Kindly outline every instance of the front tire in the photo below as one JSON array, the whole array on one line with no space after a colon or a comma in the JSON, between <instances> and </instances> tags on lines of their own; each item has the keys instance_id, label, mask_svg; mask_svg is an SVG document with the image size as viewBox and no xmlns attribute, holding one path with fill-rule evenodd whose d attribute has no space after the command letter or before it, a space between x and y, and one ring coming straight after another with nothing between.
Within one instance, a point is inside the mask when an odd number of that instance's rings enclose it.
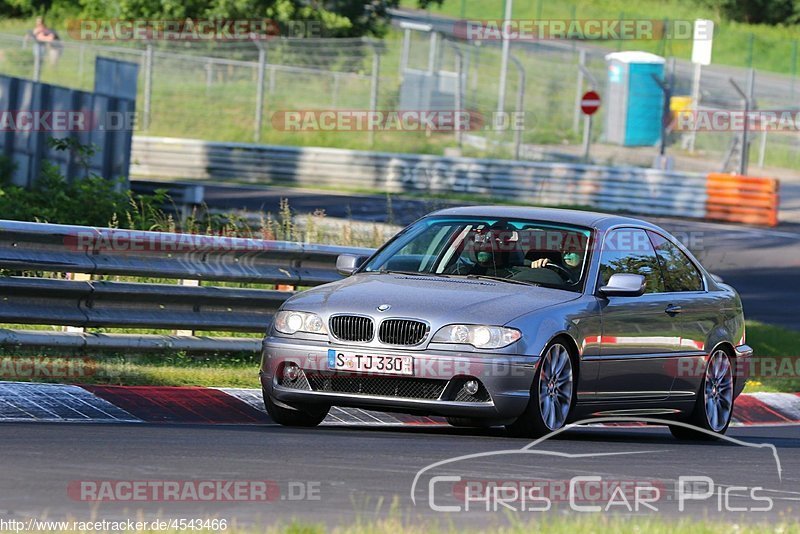
<instances>
[{"instance_id":1,"label":"front tire","mask_svg":"<svg viewBox=\"0 0 800 534\"><path fill-rule=\"evenodd\" d=\"M716 349L707 362L702 383L692 413L686 421L697 429L671 424L670 430L674 437L681 440L692 440L711 441L718 440L720 436L725 434L730 424L733 410L734 400L733 396L734 384L731 359L727 352L722 349Z\"/></svg>"},{"instance_id":2,"label":"front tire","mask_svg":"<svg viewBox=\"0 0 800 534\"><path fill-rule=\"evenodd\" d=\"M298 408L286 407L277 403L271 398L267 392L262 390L263 394L265 408L271 419L282 426L297 427L314 427L319 425L325 418L328 414L330 407Z\"/></svg>"},{"instance_id":3,"label":"front tire","mask_svg":"<svg viewBox=\"0 0 800 534\"><path fill-rule=\"evenodd\" d=\"M576 392L573 365L573 356L564 344L556 340L549 344L539 365L532 385L530 401L526 409L518 419L506 427L511 435L517 437L537 438L562 428L566 423L575 401Z\"/></svg>"}]
</instances>

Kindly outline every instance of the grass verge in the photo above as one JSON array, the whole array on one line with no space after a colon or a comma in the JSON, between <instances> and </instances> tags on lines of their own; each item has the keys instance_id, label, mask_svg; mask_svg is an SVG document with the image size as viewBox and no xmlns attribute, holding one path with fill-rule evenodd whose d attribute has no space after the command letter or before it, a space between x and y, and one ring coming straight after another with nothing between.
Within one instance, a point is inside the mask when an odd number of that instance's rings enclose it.
<instances>
[{"instance_id":1,"label":"grass verge","mask_svg":"<svg viewBox=\"0 0 800 534\"><path fill-rule=\"evenodd\" d=\"M747 343L754 348L756 358L762 358L761 363L755 366L760 375L769 375L751 377L744 392L800 392L800 332L776 326L769 325L754 321L747 321Z\"/></svg>"}]
</instances>

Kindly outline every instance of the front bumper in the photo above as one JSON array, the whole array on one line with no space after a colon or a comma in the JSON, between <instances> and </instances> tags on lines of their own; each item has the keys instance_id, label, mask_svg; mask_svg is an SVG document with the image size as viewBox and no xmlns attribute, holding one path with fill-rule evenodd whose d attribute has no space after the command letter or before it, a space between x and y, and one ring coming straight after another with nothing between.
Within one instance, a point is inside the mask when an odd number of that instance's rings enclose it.
<instances>
[{"instance_id":1,"label":"front bumper","mask_svg":"<svg viewBox=\"0 0 800 534\"><path fill-rule=\"evenodd\" d=\"M496 421L512 420L520 415L528 404L538 357L427 350L380 349L354 345L332 345L326 342L290 339L275 336L264 339L260 377L264 391L276 401L291 405L329 405L364 408L417 414L490 419ZM413 376L406 377L330 371L327 366L329 348L366 354L409 355L414 357ZM291 362L303 370L301 379L287 383L283 378L283 366ZM468 397L461 390L468 379L477 379L481 386L478 394Z\"/></svg>"},{"instance_id":2,"label":"front bumper","mask_svg":"<svg viewBox=\"0 0 800 534\"><path fill-rule=\"evenodd\" d=\"M752 359L754 354L753 349L749 346L745 344L735 347L734 376L734 398L738 397L742 392L750 375L750 368L752 364Z\"/></svg>"}]
</instances>

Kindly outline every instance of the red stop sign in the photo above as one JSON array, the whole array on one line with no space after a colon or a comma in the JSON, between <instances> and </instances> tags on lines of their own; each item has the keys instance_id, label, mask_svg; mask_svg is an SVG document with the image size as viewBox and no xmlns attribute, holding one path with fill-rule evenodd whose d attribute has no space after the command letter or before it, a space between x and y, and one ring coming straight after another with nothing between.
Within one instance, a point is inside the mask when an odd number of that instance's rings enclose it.
<instances>
[{"instance_id":1,"label":"red stop sign","mask_svg":"<svg viewBox=\"0 0 800 534\"><path fill-rule=\"evenodd\" d=\"M593 91L588 91L582 96L580 105L583 113L587 115L592 115L599 109L601 101L600 96L597 92Z\"/></svg>"}]
</instances>

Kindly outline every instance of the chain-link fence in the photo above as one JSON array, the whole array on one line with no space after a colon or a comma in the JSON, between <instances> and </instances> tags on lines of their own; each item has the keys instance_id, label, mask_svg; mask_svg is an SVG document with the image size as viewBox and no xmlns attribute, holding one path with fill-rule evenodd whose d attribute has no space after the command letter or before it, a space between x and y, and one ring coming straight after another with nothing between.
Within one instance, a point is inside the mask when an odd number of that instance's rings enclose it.
<instances>
[{"instance_id":1,"label":"chain-link fence","mask_svg":"<svg viewBox=\"0 0 800 534\"><path fill-rule=\"evenodd\" d=\"M506 122L496 126L501 75L501 49L499 42L467 43L434 32L393 30L383 42L365 39L277 39L261 42L224 42L220 43L164 42L109 45L68 40L46 45L37 62L33 43L16 36L0 35L0 72L85 90L93 87L95 58L102 55L139 64L137 133L216 140L440 153L459 144L464 155L514 157L516 142L522 142L521 157L580 159L583 155L584 118L579 111L579 95L591 88L606 96L608 79L605 55L615 49L563 41L511 42L503 110L524 112L524 128L519 133ZM271 123L275 112L289 110L392 110L400 108L408 72L442 73L435 80L447 91L459 93L452 103L483 119L479 128L461 136L448 132L287 131ZM692 151L683 135L671 134L668 154L677 155L676 170L730 170L736 166L738 131L697 132ZM742 110L744 102L729 80L747 88L748 68L715 66L702 68L699 105L701 109ZM750 170L773 167L800 169L800 139L797 132L750 133ZM753 104L760 109L800 110L795 76L756 72L752 86ZM605 106L594 116L592 158L598 162L650 165L657 148L630 149L604 143ZM666 78L673 85L673 95L690 95L694 68L690 62L667 59ZM666 55L680 43L648 43Z\"/></svg>"}]
</instances>

